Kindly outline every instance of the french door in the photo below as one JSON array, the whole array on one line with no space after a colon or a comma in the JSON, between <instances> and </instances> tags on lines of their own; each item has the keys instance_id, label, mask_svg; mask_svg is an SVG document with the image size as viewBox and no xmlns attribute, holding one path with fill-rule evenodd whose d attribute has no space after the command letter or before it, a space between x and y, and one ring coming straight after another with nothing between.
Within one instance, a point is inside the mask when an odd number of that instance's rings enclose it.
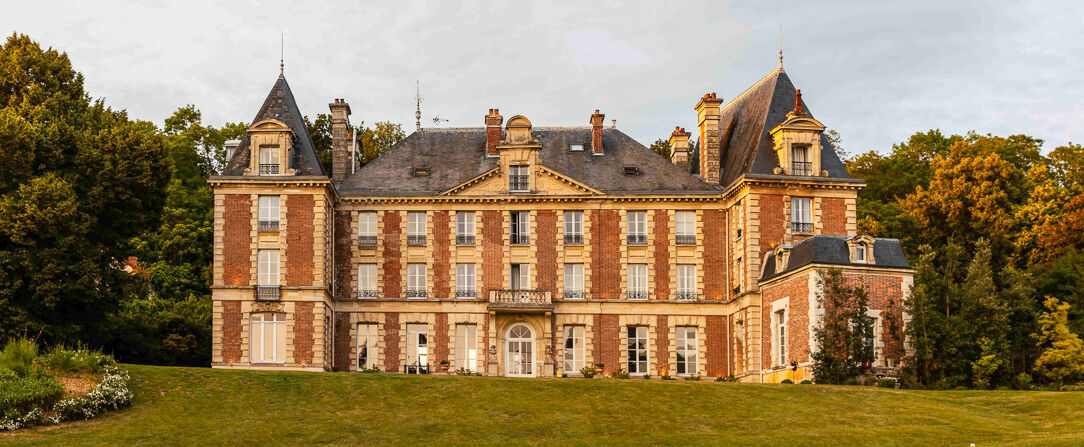
<instances>
[{"instance_id":1,"label":"french door","mask_svg":"<svg viewBox=\"0 0 1084 447\"><path fill-rule=\"evenodd\" d=\"M534 343L533 334L530 328L523 324L517 324L509 329L506 341L506 375L517 377L534 377L534 351L533 347Z\"/></svg>"}]
</instances>

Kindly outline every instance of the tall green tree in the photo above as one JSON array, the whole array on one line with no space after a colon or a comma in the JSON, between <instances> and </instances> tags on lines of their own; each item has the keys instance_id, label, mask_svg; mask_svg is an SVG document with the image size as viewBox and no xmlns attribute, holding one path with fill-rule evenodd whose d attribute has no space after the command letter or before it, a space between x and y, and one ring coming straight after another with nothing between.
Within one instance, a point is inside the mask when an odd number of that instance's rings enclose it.
<instances>
[{"instance_id":1,"label":"tall green tree","mask_svg":"<svg viewBox=\"0 0 1084 447\"><path fill-rule=\"evenodd\" d=\"M1040 329L1034 336L1043 349L1042 353L1035 362L1035 371L1044 378L1060 385L1067 381L1084 380L1084 344L1079 336L1068 329L1068 313L1070 305L1048 296L1044 304L1046 310L1038 318Z\"/></svg>"},{"instance_id":2,"label":"tall green tree","mask_svg":"<svg viewBox=\"0 0 1084 447\"><path fill-rule=\"evenodd\" d=\"M27 332L41 332L46 341L72 341L92 336L103 316L113 309L131 277L118 268L131 250L131 238L158 224L171 168L165 138L152 123L130 120L125 112L111 110L100 100L92 100L84 90L82 75L73 69L67 55L52 49L44 49L25 35L11 35L0 48L0 167L0 262L0 340Z\"/></svg>"},{"instance_id":3,"label":"tall green tree","mask_svg":"<svg viewBox=\"0 0 1084 447\"><path fill-rule=\"evenodd\" d=\"M812 355L813 363L813 374L817 383L828 384L841 384L864 373L872 366L875 355L874 348L874 322L868 315L868 295L862 287L849 285L840 269L828 269L821 272L817 279L820 291L817 298L819 310L823 311L821 322L813 329L813 336L816 349Z\"/></svg>"}]
</instances>

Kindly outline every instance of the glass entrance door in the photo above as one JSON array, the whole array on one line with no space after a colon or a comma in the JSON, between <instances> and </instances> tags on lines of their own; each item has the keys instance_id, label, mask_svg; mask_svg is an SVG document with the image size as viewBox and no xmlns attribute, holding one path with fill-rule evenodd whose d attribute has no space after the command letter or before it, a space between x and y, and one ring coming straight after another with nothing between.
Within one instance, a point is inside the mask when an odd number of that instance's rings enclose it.
<instances>
[{"instance_id":1,"label":"glass entrance door","mask_svg":"<svg viewBox=\"0 0 1084 447\"><path fill-rule=\"evenodd\" d=\"M529 377L534 377L533 361L534 359L533 348L533 334L531 330L528 326L522 324L518 324L509 329L506 344L507 344L506 355L506 375L510 376Z\"/></svg>"}]
</instances>

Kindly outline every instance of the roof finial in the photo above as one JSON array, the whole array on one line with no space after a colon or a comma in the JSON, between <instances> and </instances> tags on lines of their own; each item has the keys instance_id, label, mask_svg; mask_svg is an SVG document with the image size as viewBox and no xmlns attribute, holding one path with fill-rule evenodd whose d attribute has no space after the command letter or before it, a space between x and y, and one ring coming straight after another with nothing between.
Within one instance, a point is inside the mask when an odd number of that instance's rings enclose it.
<instances>
[{"instance_id":1,"label":"roof finial","mask_svg":"<svg viewBox=\"0 0 1084 447\"><path fill-rule=\"evenodd\" d=\"M780 23L779 28L779 68L782 68L783 64L783 53L782 30L782 26Z\"/></svg>"},{"instance_id":2,"label":"roof finial","mask_svg":"<svg viewBox=\"0 0 1084 447\"><path fill-rule=\"evenodd\" d=\"M416 108L417 106L416 113L416 130L421 130L421 122L420 117L421 119L420 102L420 80L416 80Z\"/></svg>"},{"instance_id":3,"label":"roof finial","mask_svg":"<svg viewBox=\"0 0 1084 447\"><path fill-rule=\"evenodd\" d=\"M280 33L280 77L283 77L284 73L284 33Z\"/></svg>"}]
</instances>

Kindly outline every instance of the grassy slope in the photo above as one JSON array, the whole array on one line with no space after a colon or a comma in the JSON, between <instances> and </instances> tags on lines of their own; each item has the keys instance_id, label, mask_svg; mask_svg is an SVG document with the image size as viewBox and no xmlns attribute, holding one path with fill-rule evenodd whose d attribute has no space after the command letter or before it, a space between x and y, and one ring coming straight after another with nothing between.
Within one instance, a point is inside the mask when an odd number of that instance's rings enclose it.
<instances>
[{"instance_id":1,"label":"grassy slope","mask_svg":"<svg viewBox=\"0 0 1084 447\"><path fill-rule=\"evenodd\" d=\"M930 392L805 385L752 385L656 380L513 379L503 378L259 372L129 365L137 398L133 407L93 421L0 434L0 444L119 445L134 443L178 445L345 443L368 445L437 442L449 444L694 444L731 443L769 445L942 445L949 444L1084 445L1084 393L950 391Z\"/></svg>"}]
</instances>

